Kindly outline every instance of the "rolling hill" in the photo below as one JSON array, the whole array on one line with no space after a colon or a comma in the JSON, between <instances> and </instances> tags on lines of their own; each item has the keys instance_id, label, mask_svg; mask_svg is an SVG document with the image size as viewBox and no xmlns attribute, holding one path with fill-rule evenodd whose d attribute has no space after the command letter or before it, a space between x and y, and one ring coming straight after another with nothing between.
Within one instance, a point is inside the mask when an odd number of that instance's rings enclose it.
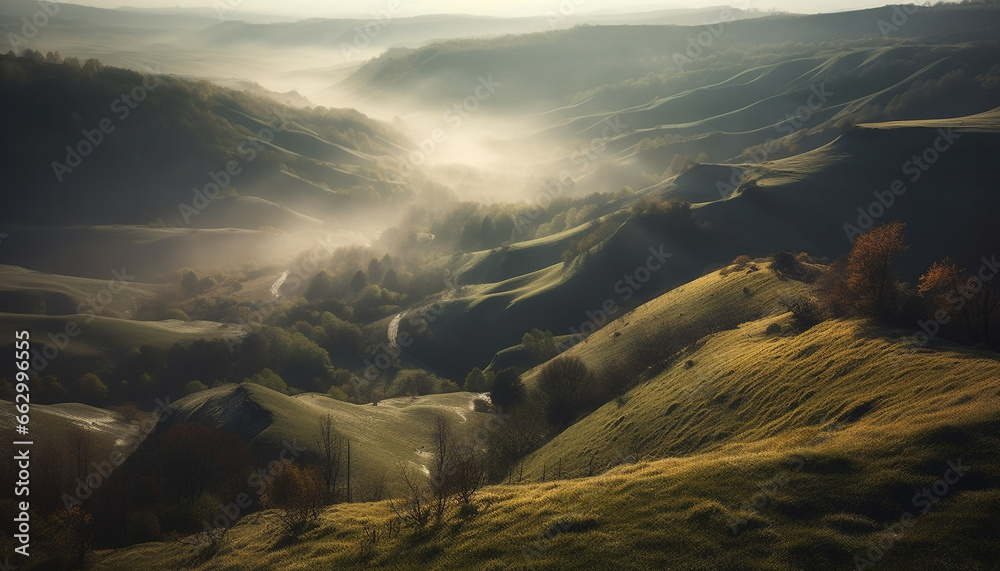
<instances>
[{"instance_id":1,"label":"rolling hill","mask_svg":"<svg viewBox=\"0 0 1000 571\"><path fill-rule=\"evenodd\" d=\"M239 11L62 8L21 53L0 55L0 106L11 110L0 159L0 347L13 347L15 331L28 330L32 418L16 421L14 403L0 401L0 430L26 423L41 446L32 458L33 556L24 568L342 569L993 569L1000 558L995 519L1000 506L1000 297L992 276L1000 238L994 155L1000 147L1000 6L990 1L798 15L718 8L611 13L563 1L564 17L392 16L355 52L347 45L370 28L367 16L296 21ZM340 473L324 472L318 432L327 417L350 445ZM38 3L16 0L0 6L0 30L11 32ZM434 436L443 417L455 437L435 455ZM13 496L0 495L0 518L24 512ZM0 399L15 398L10 372L0 374ZM433 490L455 495L434 517ZM434 479L435 461L450 453L445 480ZM87 58L106 54L129 70ZM20 475L5 444L7 473ZM1 558L17 540L4 535Z\"/></svg>"},{"instance_id":2,"label":"rolling hill","mask_svg":"<svg viewBox=\"0 0 1000 571\"><path fill-rule=\"evenodd\" d=\"M129 295L115 296L110 289L116 277L110 270L104 280L43 273L15 266L1 266L0 271L0 311L7 313L54 315L67 315L79 313L83 307L95 311L99 308L105 316L123 318L133 317L142 301L163 291L163 286L131 281L127 286ZM102 295L99 302L97 295ZM118 276L126 277L119 272Z\"/></svg>"},{"instance_id":3,"label":"rolling hill","mask_svg":"<svg viewBox=\"0 0 1000 571\"><path fill-rule=\"evenodd\" d=\"M460 290L440 304L440 313L430 325L435 337L415 343L406 353L458 379L474 366L485 367L496 352L518 343L522 335L534 327L549 329L558 336L576 332L610 300L618 307L646 302L655 294L693 280L714 264L723 265L739 255L764 256L790 247L829 259L848 254L854 237L870 224L899 219L909 224L911 249L899 259L900 277L913 281L935 261L973 249L984 254L968 254L963 262L975 267L991 247L978 234L988 225L981 205L998 206L989 165L989 151L998 144L997 110L971 116L878 124L861 124L814 151L763 163L703 165L612 204L616 215L603 218L615 231L586 254L564 264L557 255L574 240L595 230L592 221L566 233L457 259L453 265ZM693 218L705 227L685 235L682 222L627 214L632 205L643 200L710 195L714 189L717 196L693 206ZM670 254L655 271L643 270L654 251ZM927 153L933 150L934 162L918 168L913 159ZM474 349L456 356L450 349L457 343L468 344ZM897 179L907 189L894 194L890 189ZM880 216L861 215L858 208ZM633 274L633 286L624 281ZM646 280L634 283L639 273Z\"/></svg>"},{"instance_id":4,"label":"rolling hill","mask_svg":"<svg viewBox=\"0 0 1000 571\"><path fill-rule=\"evenodd\" d=\"M157 219L182 225L231 188L250 196L261 179L286 171L329 191L344 191L364 180L377 192L392 188L365 174L365 165L371 165L376 157L396 154L394 144L402 140L392 129L351 110L294 109L254 94L213 86L207 82L101 66L93 60L84 67L77 60L68 63L5 56L3 103L23 110L11 127L11 137L24 142L2 158L16 188L34 188L36 192L5 195L5 213L19 207L18 224L55 226L70 220L75 224L143 224ZM325 212L310 212L329 218L340 203L331 201ZM120 96L136 91L135 101ZM136 204L129 198L142 197Z\"/></svg>"},{"instance_id":5,"label":"rolling hill","mask_svg":"<svg viewBox=\"0 0 1000 571\"><path fill-rule=\"evenodd\" d=\"M435 414L445 415L460 438L471 439L491 415L472 411L473 393L458 393L384 399L376 406L350 404L314 393L305 393L291 397L251 383L243 383L203 391L176 401L172 406L173 413L160 432L164 433L173 426L185 423L195 423L222 429L246 440L257 458L263 462L273 459L285 442L297 442L311 449L305 455L315 455L313 440L321 417L330 413L337 429L352 442L352 478L360 488L377 477L384 477L390 494L400 494L403 490L397 467L402 463L426 473L430 460L429 449ZM156 446L156 441L150 441L147 446Z\"/></svg>"},{"instance_id":6,"label":"rolling hill","mask_svg":"<svg viewBox=\"0 0 1000 571\"><path fill-rule=\"evenodd\" d=\"M915 352L904 346L894 332L861 320L828 321L801 333L787 326L788 314L765 317L711 336L687 356L693 365L676 364L626 394L622 404L610 403L570 427L527 460L523 485L490 486L481 493L475 514L450 514L443 522L419 532L407 531L370 543L361 528L393 519L386 503L339 505L325 511L317 527L292 544L274 543L274 512L239 521L225 544L211 559L198 559L181 544L153 543L97 553L95 568L112 570L125 562L157 561L198 569L227 569L250 550L260 567L294 564L301 568L450 568L571 569L585 564L599 568L688 568L836 569L872 562L890 570L929 565L953 565L986 570L994 559L991 514L1000 501L995 430L1000 404L996 355L938 343ZM706 296L737 276L712 276L684 286L685 294ZM615 339L605 336L572 349L583 357L593 357ZM764 298L778 297L781 284L756 282ZM652 303L629 317L634 324L657 315ZM784 326L778 335L763 332L773 322ZM893 371L873 385L873 371ZM656 302L665 309L680 292ZM550 481L561 457L561 479Z\"/></svg>"},{"instance_id":7,"label":"rolling hill","mask_svg":"<svg viewBox=\"0 0 1000 571\"><path fill-rule=\"evenodd\" d=\"M406 101L434 113L445 102L461 102L483 77L492 77L499 87L474 112L477 122L498 119L490 128L489 147L509 152L528 147L536 150L521 159L539 168L572 173L579 194L628 185L642 188L669 176L675 156L700 163L762 161L798 154L827 144L857 122L937 118L973 114L1000 106L1000 93L995 86L997 51L990 41L996 7L950 5L918 8L899 29L881 34L877 23L893 21L893 7L832 14L810 15L781 14L742 20L716 17L704 26L593 26L490 39L441 41L412 51L393 50L366 64L340 85L378 103Z\"/></svg>"}]
</instances>

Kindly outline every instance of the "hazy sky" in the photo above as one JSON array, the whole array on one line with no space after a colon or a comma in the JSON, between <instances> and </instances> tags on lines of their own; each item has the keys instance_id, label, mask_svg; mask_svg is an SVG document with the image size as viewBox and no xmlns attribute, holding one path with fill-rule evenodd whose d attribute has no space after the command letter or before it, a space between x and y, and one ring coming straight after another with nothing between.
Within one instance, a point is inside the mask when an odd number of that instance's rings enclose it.
<instances>
[{"instance_id":1,"label":"hazy sky","mask_svg":"<svg viewBox=\"0 0 1000 571\"><path fill-rule=\"evenodd\" d=\"M827 0L822 2L795 0L675 0L664 2L653 2L646 0L395 0L400 5L399 16L409 16L432 13L460 13L508 16L543 15L552 11L558 11L560 6L574 6L577 12L600 10L627 11L681 7L702 7L728 4L741 8L767 10L776 9L797 12L830 12L886 5L890 0ZM145 8L175 7L200 7L211 8L218 4L235 7L231 13L243 10L258 12L277 12L305 17L354 16L370 16L372 12L386 9L393 0L284 0L278 3L271 0L87 0L74 3L115 9L124 5Z\"/></svg>"}]
</instances>

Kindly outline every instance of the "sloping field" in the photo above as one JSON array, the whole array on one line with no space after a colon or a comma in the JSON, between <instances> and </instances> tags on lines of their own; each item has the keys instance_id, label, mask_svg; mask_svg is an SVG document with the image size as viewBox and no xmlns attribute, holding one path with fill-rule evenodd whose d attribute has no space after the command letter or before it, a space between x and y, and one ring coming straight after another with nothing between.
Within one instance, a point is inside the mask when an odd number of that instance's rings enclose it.
<instances>
[{"instance_id":1,"label":"sloping field","mask_svg":"<svg viewBox=\"0 0 1000 571\"><path fill-rule=\"evenodd\" d=\"M399 465L404 464L426 474L430 459L431 437L436 416L440 413L449 419L458 438L481 444L485 438L475 436L481 427L488 427L492 415L472 411L473 394L465 392L381 400L378 405L355 405L313 393L289 397L250 382L203 391L177 401L173 407L176 412L165 426L188 421L224 429L246 440L257 454L265 458L281 449L284 441L295 442L310 448L321 418L328 413L333 416L335 427L351 441L353 485L362 486L372 479L383 475L391 492L400 492Z\"/></svg>"},{"instance_id":2,"label":"sloping field","mask_svg":"<svg viewBox=\"0 0 1000 571\"><path fill-rule=\"evenodd\" d=\"M144 345L151 345L165 348L177 343L202 339L216 339L242 336L244 332L238 325L204 321L185 322L177 320L155 321L137 321L90 315L43 316L15 314L0 314L6 327L0 334L0 345L13 344L15 330L29 329L34 349L41 350L41 344L57 344L53 337L65 337L67 342L59 351L69 355L84 355L101 353L112 355L127 353L130 349Z\"/></svg>"},{"instance_id":3,"label":"sloping field","mask_svg":"<svg viewBox=\"0 0 1000 571\"><path fill-rule=\"evenodd\" d=\"M134 314L142 301L156 295L163 290L163 286L132 281L112 284L116 277L110 270L105 279L93 279L39 272L16 266L0 265L0 298L3 302L0 311L10 313L37 313L49 315L80 313L81 307L95 311L99 308L104 315L127 318ZM114 295L110 288L114 285L116 292L123 288L119 295ZM116 268L120 275L121 268Z\"/></svg>"},{"instance_id":4,"label":"sloping field","mask_svg":"<svg viewBox=\"0 0 1000 571\"><path fill-rule=\"evenodd\" d=\"M366 545L361 522L381 524L392 517L386 503L339 505L325 511L319 526L294 542L278 542L275 516L241 519L212 559L197 559L180 543L159 543L97 553L95 569L114 569L147 563L194 569L339 568L429 569L765 569L769 570L866 568L873 562L881 569L948 568L989 569L997 558L993 517L1000 504L998 421L1000 410L999 363L990 356L945 347L892 358L899 343L859 321L830 321L794 337L762 337L765 320L710 338L687 373L707 381L703 397L684 396L692 381L672 370L633 392L621 411L612 403L577 426L601 426L590 436L613 450L608 435L657 434L651 453L682 452L686 456L622 465L604 474L580 479L487 488L480 496L477 514L462 516L453 511L438 525ZM586 457L573 449L573 428L554 442L565 452L563 470L577 469ZM875 381L869 373L876 368L894 373ZM627 418L613 428L602 422L615 415ZM530 471L537 472L539 454Z\"/></svg>"}]
</instances>

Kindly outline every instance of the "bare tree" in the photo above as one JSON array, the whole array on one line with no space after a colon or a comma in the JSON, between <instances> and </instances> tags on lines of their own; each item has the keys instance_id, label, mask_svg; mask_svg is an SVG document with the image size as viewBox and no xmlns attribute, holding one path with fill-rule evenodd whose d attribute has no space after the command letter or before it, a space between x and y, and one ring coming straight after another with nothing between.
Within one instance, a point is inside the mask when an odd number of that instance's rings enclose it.
<instances>
[{"instance_id":1,"label":"bare tree","mask_svg":"<svg viewBox=\"0 0 1000 571\"><path fill-rule=\"evenodd\" d=\"M435 418L432 447L433 457L433 464L430 472L430 490L434 500L435 515L439 518L443 515L449 498L452 494L454 484L453 479L455 468L453 458L453 435L450 424L444 415L438 414Z\"/></svg>"},{"instance_id":2,"label":"bare tree","mask_svg":"<svg viewBox=\"0 0 1000 571\"><path fill-rule=\"evenodd\" d=\"M462 446L453 441L451 455L454 468L452 478L452 488L458 499L464 507L468 507L474 495L482 486L486 477L486 462L484 453L469 446Z\"/></svg>"},{"instance_id":3,"label":"bare tree","mask_svg":"<svg viewBox=\"0 0 1000 571\"><path fill-rule=\"evenodd\" d=\"M359 497L362 502L378 502L385 498L387 491L387 482L385 472L380 470L368 479L363 481L358 487L358 493Z\"/></svg>"},{"instance_id":4,"label":"bare tree","mask_svg":"<svg viewBox=\"0 0 1000 571\"><path fill-rule=\"evenodd\" d=\"M320 457L319 471L325 485L324 502L328 504L336 503L337 499L338 482L344 457L345 443L345 437L335 428L332 414L326 414L321 418L314 438L314 442Z\"/></svg>"},{"instance_id":5,"label":"bare tree","mask_svg":"<svg viewBox=\"0 0 1000 571\"><path fill-rule=\"evenodd\" d=\"M407 497L402 500L390 500L389 504L398 519L402 524L413 527L420 528L426 525L432 515L433 503L434 499L427 488L405 464L401 463L399 469L401 477L407 489Z\"/></svg>"}]
</instances>

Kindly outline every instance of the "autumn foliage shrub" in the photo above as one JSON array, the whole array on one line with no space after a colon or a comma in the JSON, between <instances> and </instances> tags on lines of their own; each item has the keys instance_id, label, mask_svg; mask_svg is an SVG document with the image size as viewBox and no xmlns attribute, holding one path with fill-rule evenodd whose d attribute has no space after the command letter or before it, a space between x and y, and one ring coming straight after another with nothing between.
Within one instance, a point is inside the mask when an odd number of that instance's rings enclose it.
<instances>
[{"instance_id":1,"label":"autumn foliage shrub","mask_svg":"<svg viewBox=\"0 0 1000 571\"><path fill-rule=\"evenodd\" d=\"M325 494L325 485L318 471L313 467L301 467L295 464L287 464L282 471L272 482L264 494L263 501L264 505L278 510L279 523L284 532L291 536L296 536L317 520L324 506Z\"/></svg>"}]
</instances>

